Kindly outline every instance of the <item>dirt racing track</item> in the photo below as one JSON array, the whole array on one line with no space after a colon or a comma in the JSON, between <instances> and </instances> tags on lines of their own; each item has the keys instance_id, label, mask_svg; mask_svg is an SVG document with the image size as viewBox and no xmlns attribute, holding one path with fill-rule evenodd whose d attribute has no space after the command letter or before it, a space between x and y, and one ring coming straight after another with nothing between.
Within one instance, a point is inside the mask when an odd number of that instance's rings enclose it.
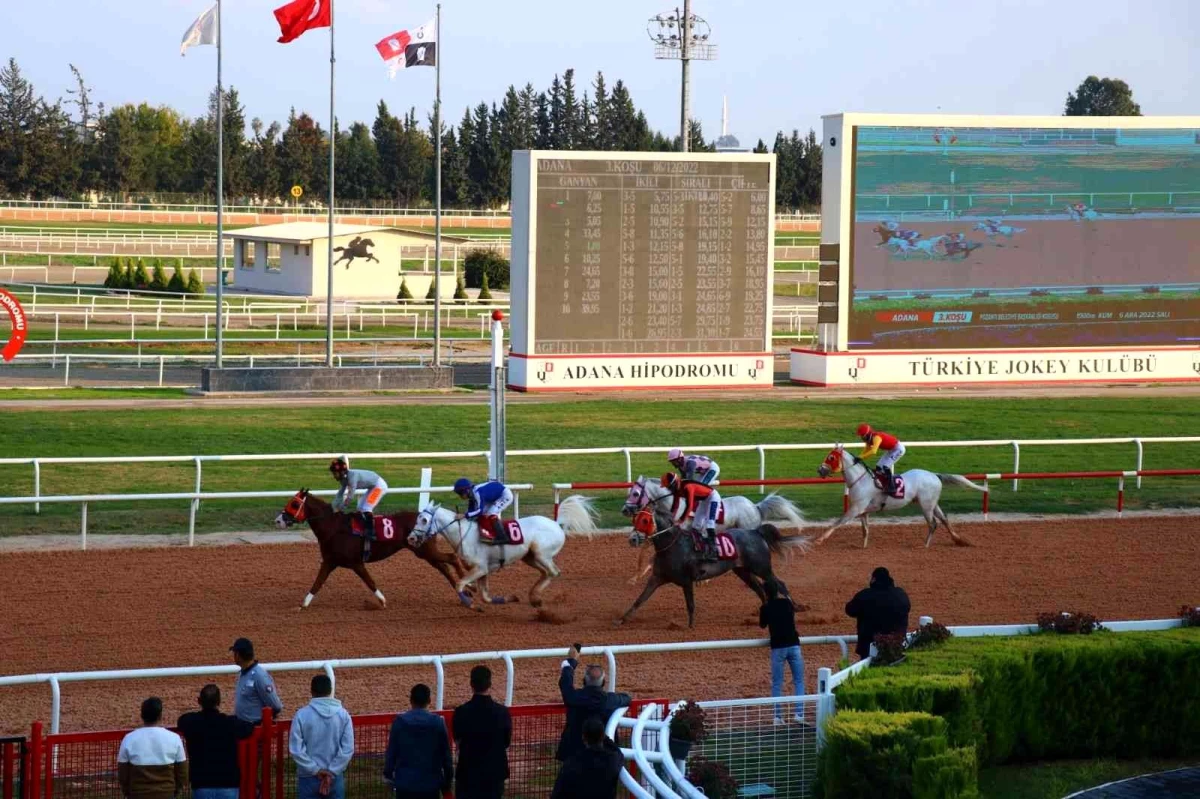
<instances>
[{"instance_id":1,"label":"dirt racing track","mask_svg":"<svg viewBox=\"0 0 1200 799\"><path fill-rule=\"evenodd\" d=\"M756 599L732 575L697 590L697 626L689 632L680 590L664 587L624 629L612 625L641 589L629 584L638 556L620 535L570 540L558 561L564 576L548 590L547 612L539 614L525 604L490 609L483 615L461 607L440 576L405 552L371 569L390 603L386 610L369 610L368 593L350 572L335 573L308 612L295 610L316 572L317 548L310 544L0 554L5 576L0 599L0 674L216 664L227 662L230 642L242 634L254 639L264 662L568 646L759 637ZM802 636L854 632L842 607L878 564L887 566L913 600L912 625L923 614L948 624L1030 622L1041 612L1078 609L1109 619L1172 618L1182 604L1200 602L1194 571L1200 560L1200 518L1191 516L961 524L960 529L976 546L953 548L943 532L927 551L920 525L874 524L868 551L860 550L858 528L844 528L815 552L778 564L778 571L808 609L797 617ZM769 691L769 670L764 650L623 656L618 659L620 688L637 696L674 699L764 695ZM140 700L151 694L162 696L170 719L191 708L204 677L63 685L63 731L134 726ZM392 711L406 706L407 691L417 680L433 684L433 668L338 670L337 692L353 713ZM0 733L26 731L33 719L49 720L50 686L0 688ZM515 704L556 699L557 660L517 661ZM491 580L494 592L526 594L535 574L518 563ZM308 674L281 674L278 685L289 715L307 698ZM834 645L804 650L809 690L819 666L835 666L839 652ZM464 700L468 664L446 668L447 705ZM228 696L233 680L216 678Z\"/></svg>"}]
</instances>

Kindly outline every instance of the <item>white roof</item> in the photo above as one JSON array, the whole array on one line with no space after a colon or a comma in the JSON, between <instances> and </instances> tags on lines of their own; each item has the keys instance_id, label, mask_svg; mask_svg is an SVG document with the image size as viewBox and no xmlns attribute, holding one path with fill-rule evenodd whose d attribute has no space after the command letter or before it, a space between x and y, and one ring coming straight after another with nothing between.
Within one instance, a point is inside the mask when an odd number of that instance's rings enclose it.
<instances>
[{"instance_id":1,"label":"white roof","mask_svg":"<svg viewBox=\"0 0 1200 799\"><path fill-rule=\"evenodd\" d=\"M248 239L290 242L305 242L328 239L329 226L327 222L291 222L245 228L224 232L226 237ZM360 225L342 224L335 223L333 229L335 237L381 231L391 231L395 228Z\"/></svg>"}]
</instances>

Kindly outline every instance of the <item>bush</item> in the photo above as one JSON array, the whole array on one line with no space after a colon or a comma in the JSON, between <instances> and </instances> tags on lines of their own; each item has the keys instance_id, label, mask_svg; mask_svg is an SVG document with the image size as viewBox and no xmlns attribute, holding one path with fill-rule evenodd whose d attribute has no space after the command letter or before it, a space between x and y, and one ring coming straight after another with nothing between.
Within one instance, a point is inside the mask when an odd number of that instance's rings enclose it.
<instances>
[{"instance_id":1,"label":"bush","mask_svg":"<svg viewBox=\"0 0 1200 799\"><path fill-rule=\"evenodd\" d=\"M140 290L148 289L150 282L150 278L143 259L139 258L136 263L136 267L133 274L134 287Z\"/></svg>"},{"instance_id":2,"label":"bush","mask_svg":"<svg viewBox=\"0 0 1200 799\"><path fill-rule=\"evenodd\" d=\"M406 278L402 278L402 282L399 288L396 300L404 302L412 301L414 298L406 282Z\"/></svg>"},{"instance_id":3,"label":"bush","mask_svg":"<svg viewBox=\"0 0 1200 799\"><path fill-rule=\"evenodd\" d=\"M205 286L194 268L189 270L186 286L186 291L190 294L201 295L205 294Z\"/></svg>"},{"instance_id":4,"label":"bush","mask_svg":"<svg viewBox=\"0 0 1200 799\"><path fill-rule=\"evenodd\" d=\"M501 289L508 288L510 276L510 262L496 251L489 249L476 249L468 252L464 259L464 271L466 278L466 285L472 288L482 288L483 275L487 275L491 286Z\"/></svg>"},{"instance_id":5,"label":"bush","mask_svg":"<svg viewBox=\"0 0 1200 799\"><path fill-rule=\"evenodd\" d=\"M431 279L425 298L428 301L432 301L436 299L436 277L433 279Z\"/></svg>"},{"instance_id":6,"label":"bush","mask_svg":"<svg viewBox=\"0 0 1200 799\"><path fill-rule=\"evenodd\" d=\"M131 290L136 288L135 276L132 259L126 258L122 279L122 288Z\"/></svg>"},{"instance_id":7,"label":"bush","mask_svg":"<svg viewBox=\"0 0 1200 799\"><path fill-rule=\"evenodd\" d=\"M700 788L708 799L738 799L738 784L725 765L707 760L701 757L696 757L689 765L687 780L693 785Z\"/></svg>"},{"instance_id":8,"label":"bush","mask_svg":"<svg viewBox=\"0 0 1200 799\"><path fill-rule=\"evenodd\" d=\"M489 279L488 274L484 272L478 297L478 301L489 301L493 299L489 289Z\"/></svg>"},{"instance_id":9,"label":"bush","mask_svg":"<svg viewBox=\"0 0 1200 799\"><path fill-rule=\"evenodd\" d=\"M179 266L176 266L173 271L173 274L168 283L168 290L177 293L185 293L187 289Z\"/></svg>"},{"instance_id":10,"label":"bush","mask_svg":"<svg viewBox=\"0 0 1200 799\"><path fill-rule=\"evenodd\" d=\"M1193 606L1185 605L1181 607L1180 614L1184 627L1200 627L1200 606Z\"/></svg>"},{"instance_id":11,"label":"bush","mask_svg":"<svg viewBox=\"0 0 1200 799\"><path fill-rule=\"evenodd\" d=\"M103 284L106 288L115 289L123 288L124 282L124 277L119 258L114 258L112 263L111 263Z\"/></svg>"},{"instance_id":12,"label":"bush","mask_svg":"<svg viewBox=\"0 0 1200 799\"><path fill-rule=\"evenodd\" d=\"M688 700L673 714L669 727L669 734L672 739L697 743L704 740L707 735L707 719L704 709L693 701Z\"/></svg>"},{"instance_id":13,"label":"bush","mask_svg":"<svg viewBox=\"0 0 1200 799\"><path fill-rule=\"evenodd\" d=\"M942 644L953 636L947 627L936 622L931 622L921 626L908 637L907 648L915 649Z\"/></svg>"},{"instance_id":14,"label":"bush","mask_svg":"<svg viewBox=\"0 0 1200 799\"><path fill-rule=\"evenodd\" d=\"M875 635L873 641L877 655L872 659L872 664L884 666L895 663L904 657L905 639L905 633Z\"/></svg>"},{"instance_id":15,"label":"bush","mask_svg":"<svg viewBox=\"0 0 1200 799\"><path fill-rule=\"evenodd\" d=\"M841 711L826 724L825 744L818 761L817 796L832 799L846 797L923 797L947 799L978 796L975 752L972 747L953 748L948 740L945 720L926 713L893 713Z\"/></svg>"},{"instance_id":16,"label":"bush","mask_svg":"<svg viewBox=\"0 0 1200 799\"><path fill-rule=\"evenodd\" d=\"M166 291L168 286L168 282L160 260L156 259L153 266L152 277L150 283L150 289L157 291Z\"/></svg>"},{"instance_id":17,"label":"bush","mask_svg":"<svg viewBox=\"0 0 1200 799\"><path fill-rule=\"evenodd\" d=\"M459 277L453 297L457 301L465 301L469 300L469 296L467 293L462 276Z\"/></svg>"},{"instance_id":18,"label":"bush","mask_svg":"<svg viewBox=\"0 0 1200 799\"><path fill-rule=\"evenodd\" d=\"M1074 612L1040 613L1037 619L1038 628L1044 632L1054 632L1062 634L1081 634L1086 635L1096 631L1101 631L1105 629L1095 616L1086 613Z\"/></svg>"}]
</instances>

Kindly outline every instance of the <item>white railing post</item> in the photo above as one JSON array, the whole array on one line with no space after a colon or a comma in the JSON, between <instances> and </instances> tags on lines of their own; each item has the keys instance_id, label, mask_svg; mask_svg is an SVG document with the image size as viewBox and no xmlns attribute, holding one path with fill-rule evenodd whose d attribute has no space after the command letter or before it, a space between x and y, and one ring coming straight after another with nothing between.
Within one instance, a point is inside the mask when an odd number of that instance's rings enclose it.
<instances>
[{"instance_id":1,"label":"white railing post","mask_svg":"<svg viewBox=\"0 0 1200 799\"><path fill-rule=\"evenodd\" d=\"M829 686L832 675L831 669L824 667L817 670L817 693L821 696L816 706L816 716L817 738L816 743L818 752L823 748L825 737L825 728L828 718L834 714L835 708L835 698Z\"/></svg>"},{"instance_id":2,"label":"white railing post","mask_svg":"<svg viewBox=\"0 0 1200 799\"><path fill-rule=\"evenodd\" d=\"M163 388L164 382L164 364L165 360L163 355L160 354L159 358L158 373L158 386Z\"/></svg>"},{"instance_id":3,"label":"white railing post","mask_svg":"<svg viewBox=\"0 0 1200 799\"><path fill-rule=\"evenodd\" d=\"M610 647L606 647L604 653L609 670L608 689L611 692L615 692L617 683L617 664L615 654Z\"/></svg>"},{"instance_id":4,"label":"white railing post","mask_svg":"<svg viewBox=\"0 0 1200 799\"><path fill-rule=\"evenodd\" d=\"M1014 475L1019 474L1020 466L1020 449L1018 441L1013 441L1012 445L1014 452L1014 460L1013 473ZM1015 478L1013 480L1013 490L1014 492L1018 490L1019 480Z\"/></svg>"},{"instance_id":5,"label":"white railing post","mask_svg":"<svg viewBox=\"0 0 1200 799\"><path fill-rule=\"evenodd\" d=\"M51 691L52 706L51 711L51 734L58 734L60 728L61 706L61 691L59 682L56 676L52 675L49 680Z\"/></svg>"},{"instance_id":6,"label":"white railing post","mask_svg":"<svg viewBox=\"0 0 1200 799\"><path fill-rule=\"evenodd\" d=\"M513 492L514 496L513 510L514 518L520 519L520 499L521 493L519 490Z\"/></svg>"},{"instance_id":7,"label":"white railing post","mask_svg":"<svg viewBox=\"0 0 1200 799\"><path fill-rule=\"evenodd\" d=\"M756 447L759 457L759 480L766 480L765 450L763 446L760 445ZM759 488L760 494L766 494L766 488L765 484L760 484Z\"/></svg>"},{"instance_id":8,"label":"white railing post","mask_svg":"<svg viewBox=\"0 0 1200 799\"><path fill-rule=\"evenodd\" d=\"M1142 482L1141 472L1143 469L1143 461L1144 449L1142 439L1135 439L1134 442L1136 446L1137 452L1136 470L1138 473L1136 480L1136 487L1140 489Z\"/></svg>"},{"instance_id":9,"label":"white railing post","mask_svg":"<svg viewBox=\"0 0 1200 799\"><path fill-rule=\"evenodd\" d=\"M418 511L422 510L428 506L430 501L430 494L427 489L432 487L432 467L422 467L419 487L424 490L418 495Z\"/></svg>"},{"instance_id":10,"label":"white railing post","mask_svg":"<svg viewBox=\"0 0 1200 799\"><path fill-rule=\"evenodd\" d=\"M88 503L84 502L81 507L81 550L87 550L87 521Z\"/></svg>"},{"instance_id":11,"label":"white railing post","mask_svg":"<svg viewBox=\"0 0 1200 799\"><path fill-rule=\"evenodd\" d=\"M441 657L438 656L433 659L433 665L435 669L436 679L436 699L435 710L440 711L444 709L444 685L445 681L444 668Z\"/></svg>"},{"instance_id":12,"label":"white railing post","mask_svg":"<svg viewBox=\"0 0 1200 799\"><path fill-rule=\"evenodd\" d=\"M189 547L194 546L195 528L195 520L200 501L198 496L192 499L190 512L189 527ZM202 462L200 456L194 458L195 471L194 492L198 495L202 492Z\"/></svg>"},{"instance_id":13,"label":"white railing post","mask_svg":"<svg viewBox=\"0 0 1200 799\"><path fill-rule=\"evenodd\" d=\"M625 462L625 466L626 482L632 482L632 477L631 454L629 448L624 448L622 451Z\"/></svg>"},{"instance_id":14,"label":"white railing post","mask_svg":"<svg viewBox=\"0 0 1200 799\"><path fill-rule=\"evenodd\" d=\"M502 657L506 670L505 706L511 707L513 703L515 676L515 667L511 655L507 652L503 652Z\"/></svg>"},{"instance_id":15,"label":"white railing post","mask_svg":"<svg viewBox=\"0 0 1200 799\"><path fill-rule=\"evenodd\" d=\"M70 354L69 353L65 355L64 370L64 387L69 387L70 358Z\"/></svg>"},{"instance_id":16,"label":"white railing post","mask_svg":"<svg viewBox=\"0 0 1200 799\"><path fill-rule=\"evenodd\" d=\"M331 682L331 688L334 696L336 693L336 678L332 664L328 661L326 661L323 666L323 671L329 678Z\"/></svg>"},{"instance_id":17,"label":"white railing post","mask_svg":"<svg viewBox=\"0 0 1200 799\"><path fill-rule=\"evenodd\" d=\"M35 497L40 497L40 464L38 460L34 458L33 463L33 472L34 494ZM35 502L35 514L40 514L40 502Z\"/></svg>"}]
</instances>

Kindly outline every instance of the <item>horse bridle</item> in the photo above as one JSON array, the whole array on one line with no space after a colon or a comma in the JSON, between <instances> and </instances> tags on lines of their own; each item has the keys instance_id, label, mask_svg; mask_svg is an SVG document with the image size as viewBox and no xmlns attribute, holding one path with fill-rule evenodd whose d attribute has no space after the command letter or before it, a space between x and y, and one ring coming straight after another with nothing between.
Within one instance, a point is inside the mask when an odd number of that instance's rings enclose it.
<instances>
[{"instance_id":1,"label":"horse bridle","mask_svg":"<svg viewBox=\"0 0 1200 799\"><path fill-rule=\"evenodd\" d=\"M445 535L445 530L453 524L460 524L461 520L454 518L453 519L431 533L425 540L431 540L440 535L447 540L455 554L461 557L461 546L462 538L460 535L460 543L457 545ZM429 526L432 530L436 518L435 513L427 507L418 514L418 520L421 515L428 515L430 520ZM442 508L439 504L437 507Z\"/></svg>"}]
</instances>

